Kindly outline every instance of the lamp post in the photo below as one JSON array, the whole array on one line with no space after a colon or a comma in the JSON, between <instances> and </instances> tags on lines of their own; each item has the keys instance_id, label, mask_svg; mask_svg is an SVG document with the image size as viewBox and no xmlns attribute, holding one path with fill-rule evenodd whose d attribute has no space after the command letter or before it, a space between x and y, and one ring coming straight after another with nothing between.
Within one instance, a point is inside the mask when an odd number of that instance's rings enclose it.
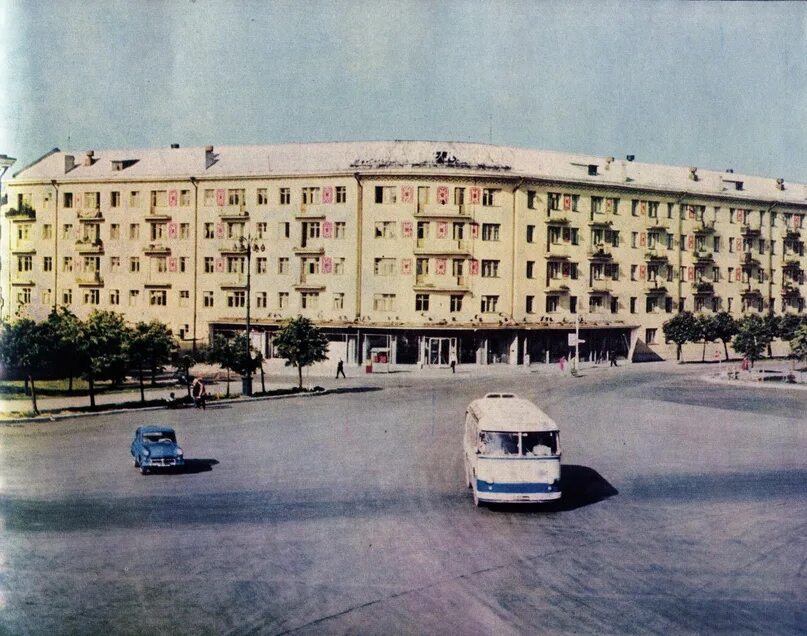
<instances>
[{"instance_id":1,"label":"lamp post","mask_svg":"<svg viewBox=\"0 0 807 636\"><path fill-rule=\"evenodd\" d=\"M242 376L242 394L248 396L252 396L252 373L250 349L250 334L251 282L251 256L253 250L265 251L265 246L248 236L241 236L238 240L239 246L246 251L246 265L247 269L246 292L246 321L245 330L246 334L245 343L245 361L247 365Z\"/></svg>"}]
</instances>

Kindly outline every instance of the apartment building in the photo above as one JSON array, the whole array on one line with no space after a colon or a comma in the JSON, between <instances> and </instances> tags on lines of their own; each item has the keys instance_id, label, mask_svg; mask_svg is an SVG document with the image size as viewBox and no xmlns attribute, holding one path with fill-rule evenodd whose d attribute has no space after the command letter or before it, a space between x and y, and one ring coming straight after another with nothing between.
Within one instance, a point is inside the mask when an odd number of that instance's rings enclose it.
<instances>
[{"instance_id":1,"label":"apartment building","mask_svg":"<svg viewBox=\"0 0 807 636\"><path fill-rule=\"evenodd\" d=\"M41 320L53 307L65 305L81 317L96 308L123 312L130 321L161 319L189 346L208 341L215 333L243 331L249 306L253 344L271 356L271 333L290 316L306 315L329 334L332 355L355 364L367 361L372 349L381 347L397 363L446 364L454 357L460 362L519 364L550 361L569 353L569 337L579 320L583 355L670 356L660 327L675 312L804 312L804 217L807 212L807 186L781 180L685 167L651 165L633 161L464 143L395 141L342 143L69 152L56 150L15 174L7 184L8 202L1 215L3 317L27 315Z\"/></svg>"}]
</instances>

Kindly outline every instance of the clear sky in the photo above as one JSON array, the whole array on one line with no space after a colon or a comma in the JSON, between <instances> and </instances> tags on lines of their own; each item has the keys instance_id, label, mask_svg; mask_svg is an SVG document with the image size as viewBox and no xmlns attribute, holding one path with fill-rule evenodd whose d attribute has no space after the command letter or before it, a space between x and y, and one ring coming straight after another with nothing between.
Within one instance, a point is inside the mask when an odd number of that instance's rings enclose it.
<instances>
[{"instance_id":1,"label":"clear sky","mask_svg":"<svg viewBox=\"0 0 807 636\"><path fill-rule=\"evenodd\" d=\"M0 153L18 157L14 172L55 146L73 150L155 146L389 139L424 139L470 141L621 157L633 153L642 161L725 169L807 182L807 3L463 1L409 0L255 2L194 0L148 1L0 0Z\"/></svg>"}]
</instances>

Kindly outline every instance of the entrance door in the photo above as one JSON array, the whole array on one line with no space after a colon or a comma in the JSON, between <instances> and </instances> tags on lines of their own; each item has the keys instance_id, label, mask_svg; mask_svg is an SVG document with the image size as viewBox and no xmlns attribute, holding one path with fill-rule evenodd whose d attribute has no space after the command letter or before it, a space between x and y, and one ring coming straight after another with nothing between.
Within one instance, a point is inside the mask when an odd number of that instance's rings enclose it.
<instances>
[{"instance_id":1,"label":"entrance door","mask_svg":"<svg viewBox=\"0 0 807 636\"><path fill-rule=\"evenodd\" d=\"M456 360L456 338L442 337L431 337L427 339L427 355L428 353L427 364L434 366L448 366L453 355Z\"/></svg>"}]
</instances>

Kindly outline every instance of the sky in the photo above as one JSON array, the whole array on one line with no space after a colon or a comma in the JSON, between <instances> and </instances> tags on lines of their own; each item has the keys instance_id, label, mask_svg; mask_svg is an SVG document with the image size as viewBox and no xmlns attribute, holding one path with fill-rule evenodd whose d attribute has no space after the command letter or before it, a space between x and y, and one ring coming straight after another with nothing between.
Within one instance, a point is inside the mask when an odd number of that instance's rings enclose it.
<instances>
[{"instance_id":1,"label":"sky","mask_svg":"<svg viewBox=\"0 0 807 636\"><path fill-rule=\"evenodd\" d=\"M410 0L254 2L243 0L86 0L0 0L0 153L16 157L15 172L54 147L80 152L87 149L280 143L287 142L412 139L465 141L616 157L632 154L640 161L756 174L807 183L807 2L768 3L698 2Z\"/></svg>"}]
</instances>

